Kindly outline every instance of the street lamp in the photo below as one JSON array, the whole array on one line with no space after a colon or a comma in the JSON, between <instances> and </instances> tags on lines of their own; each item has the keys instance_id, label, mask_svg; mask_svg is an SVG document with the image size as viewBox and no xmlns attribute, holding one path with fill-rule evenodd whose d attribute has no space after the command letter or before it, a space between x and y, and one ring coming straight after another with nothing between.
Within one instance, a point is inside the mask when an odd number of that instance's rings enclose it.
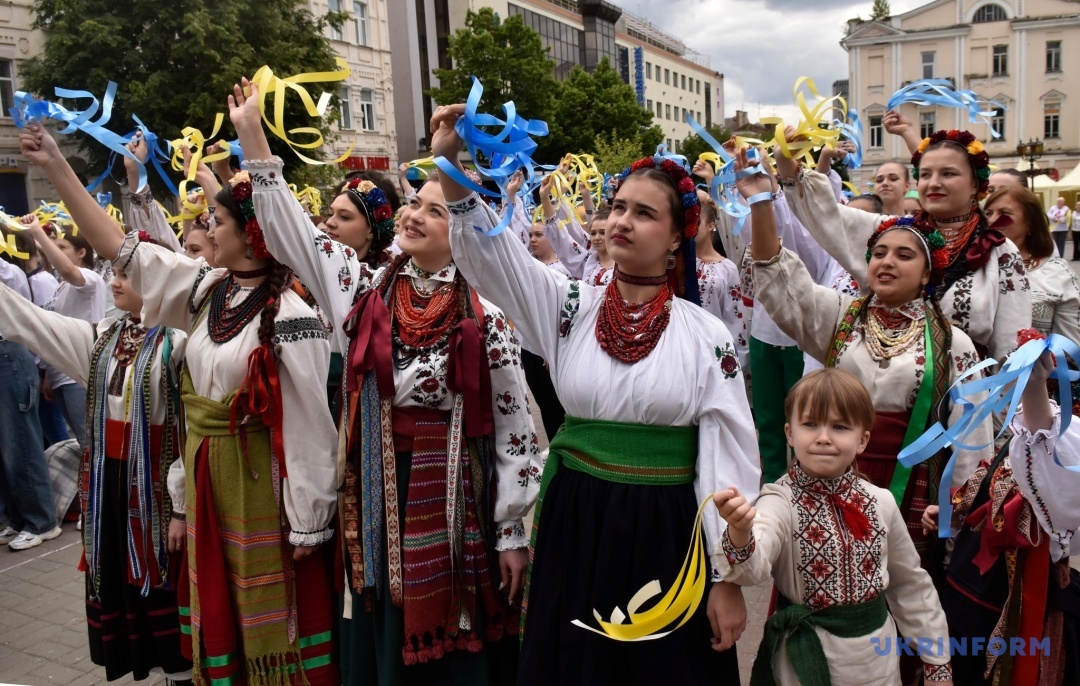
<instances>
[{"instance_id":1,"label":"street lamp","mask_svg":"<svg viewBox=\"0 0 1080 686\"><path fill-rule=\"evenodd\" d=\"M1034 168L1035 161L1043 156L1044 148L1043 140L1034 139L1025 143L1021 141L1017 146L1017 152L1020 157L1028 161L1029 166L1025 173L1028 177L1030 189L1034 192L1034 177L1044 172Z\"/></svg>"}]
</instances>

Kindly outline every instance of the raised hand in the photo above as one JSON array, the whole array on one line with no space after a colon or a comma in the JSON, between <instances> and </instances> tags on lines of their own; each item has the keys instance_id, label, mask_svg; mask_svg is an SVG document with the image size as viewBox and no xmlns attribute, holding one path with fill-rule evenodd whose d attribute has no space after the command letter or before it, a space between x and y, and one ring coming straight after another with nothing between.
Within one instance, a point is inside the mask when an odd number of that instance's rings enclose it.
<instances>
[{"instance_id":1,"label":"raised hand","mask_svg":"<svg viewBox=\"0 0 1080 686\"><path fill-rule=\"evenodd\" d=\"M509 199L512 200L516 197L523 184L524 177L523 172L520 170L513 174L507 182L506 191Z\"/></svg>"},{"instance_id":2,"label":"raised hand","mask_svg":"<svg viewBox=\"0 0 1080 686\"><path fill-rule=\"evenodd\" d=\"M715 176L715 170L710 162L700 159L695 162L692 171L693 174L705 180L705 183L709 184Z\"/></svg>"},{"instance_id":3,"label":"raised hand","mask_svg":"<svg viewBox=\"0 0 1080 686\"><path fill-rule=\"evenodd\" d=\"M136 131L134 138L124 147L129 151L137 158L138 162L126 156L123 157L125 169L129 180L129 185L133 186L132 190L138 190L137 185L137 181L139 173L139 163L145 164L148 154L148 150L145 139L143 137L141 131Z\"/></svg>"},{"instance_id":4,"label":"raised hand","mask_svg":"<svg viewBox=\"0 0 1080 686\"><path fill-rule=\"evenodd\" d=\"M246 78L241 78L241 83L234 85L233 93L228 98L229 114L230 118L239 135L241 128L249 130L253 127L261 128L261 114L259 108L259 96L258 87Z\"/></svg>"},{"instance_id":5,"label":"raised hand","mask_svg":"<svg viewBox=\"0 0 1080 686\"><path fill-rule=\"evenodd\" d=\"M720 515L728 524L728 536L734 546L739 547L745 547L750 541L756 510L739 492L734 486L713 495L713 501L718 510Z\"/></svg>"},{"instance_id":6,"label":"raised hand","mask_svg":"<svg viewBox=\"0 0 1080 686\"><path fill-rule=\"evenodd\" d=\"M901 136L905 135L911 127L911 122L902 114L897 110L889 110L884 116L882 120L882 126L888 133Z\"/></svg>"},{"instance_id":7,"label":"raised hand","mask_svg":"<svg viewBox=\"0 0 1080 686\"><path fill-rule=\"evenodd\" d=\"M761 193L773 191L773 183L768 173L756 173L736 180L736 186L745 199ZM760 149L755 149L756 157L750 155L751 148L745 147L738 151L735 157L735 168L737 174L745 169L749 169L759 164L765 156Z\"/></svg>"},{"instance_id":8,"label":"raised hand","mask_svg":"<svg viewBox=\"0 0 1080 686\"><path fill-rule=\"evenodd\" d=\"M37 122L30 122L22 129L19 135L21 154L31 163L40 167L45 167L56 161L65 161L55 141L42 125Z\"/></svg>"},{"instance_id":9,"label":"raised hand","mask_svg":"<svg viewBox=\"0 0 1080 686\"><path fill-rule=\"evenodd\" d=\"M436 109L430 121L431 145L433 157L443 157L452 162L457 160L462 145L462 141L455 129L458 120L465 112L465 104L455 104L457 105L441 106Z\"/></svg>"}]
</instances>

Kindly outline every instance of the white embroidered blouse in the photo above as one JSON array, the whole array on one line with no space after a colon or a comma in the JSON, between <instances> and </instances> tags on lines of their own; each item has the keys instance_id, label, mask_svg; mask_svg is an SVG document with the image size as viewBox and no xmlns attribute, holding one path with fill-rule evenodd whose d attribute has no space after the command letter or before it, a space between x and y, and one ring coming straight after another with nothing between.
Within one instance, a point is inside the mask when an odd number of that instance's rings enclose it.
<instances>
[{"instance_id":1,"label":"white embroidered blouse","mask_svg":"<svg viewBox=\"0 0 1080 686\"><path fill-rule=\"evenodd\" d=\"M1006 239L1004 244L991 248L989 260L984 267L957 280L941 298L940 303L944 314L976 343L987 347L989 356L1001 361L1016 347L1016 336L1018 331L1031 325L1032 303L1023 262L1014 244ZM837 203L828 179L819 173L805 169L800 171L795 187L787 190L786 195L791 210L819 243L865 290L867 281L866 245L874 230L889 217L866 212Z\"/></svg>"},{"instance_id":2,"label":"white embroidered blouse","mask_svg":"<svg viewBox=\"0 0 1080 686\"><path fill-rule=\"evenodd\" d=\"M1027 272L1031 290L1032 310L1032 326L1044 334L1057 333L1073 341L1080 341L1080 282L1068 262L1059 257L1052 257Z\"/></svg>"},{"instance_id":3,"label":"white embroidered blouse","mask_svg":"<svg viewBox=\"0 0 1080 686\"><path fill-rule=\"evenodd\" d=\"M385 269L373 270L357 259L352 249L331 239L311 224L283 179L281 158L262 161L248 160L243 163L251 175L254 205L269 251L290 266L320 304L322 313L329 323L338 349L346 353L350 344L342 326L358 297L378 283ZM541 460L539 443L528 405L528 394L517 340L502 311L489 301L482 300L486 343L491 379L495 437L497 492L494 515L497 526L496 548L500 551L526 547L528 541L522 521L534 503L539 490ZM446 386L448 350L445 340L432 355L417 355L403 370L394 365L395 406L451 410L457 398ZM402 275L427 291L453 281L458 271L453 262L435 274L423 271L410 261L403 267ZM538 267L551 270L533 259Z\"/></svg>"},{"instance_id":4,"label":"white embroidered blouse","mask_svg":"<svg viewBox=\"0 0 1080 686\"><path fill-rule=\"evenodd\" d=\"M295 545L315 546L331 538L337 503L336 432L324 395L330 353L326 331L300 297L288 288L281 295L274 336L283 407L283 437L288 478L283 479L282 497L291 529L290 542ZM127 272L133 288L144 300L144 320L148 326L160 324L188 332L187 363L196 394L218 402L239 388L247 372L249 355L258 345L259 316L252 320L232 339L219 345L210 339L206 315L199 316L200 305L228 271L221 269L211 270L203 259L193 260L166 247L139 242L136 234L128 234L113 264ZM236 306L249 296L253 289L239 288L231 296L228 306ZM185 502L183 489L169 490L175 504Z\"/></svg>"}]
</instances>

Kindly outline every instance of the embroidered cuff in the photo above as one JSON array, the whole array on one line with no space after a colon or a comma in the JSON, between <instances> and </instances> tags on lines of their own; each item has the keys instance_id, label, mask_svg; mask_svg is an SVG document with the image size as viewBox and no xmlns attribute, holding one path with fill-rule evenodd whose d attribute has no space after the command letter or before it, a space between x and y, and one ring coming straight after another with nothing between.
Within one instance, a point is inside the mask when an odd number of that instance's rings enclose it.
<instances>
[{"instance_id":1,"label":"embroidered cuff","mask_svg":"<svg viewBox=\"0 0 1080 686\"><path fill-rule=\"evenodd\" d=\"M559 222L557 215L544 220L545 230L549 229L553 231L556 231L560 229Z\"/></svg>"},{"instance_id":2,"label":"embroidered cuff","mask_svg":"<svg viewBox=\"0 0 1080 686\"><path fill-rule=\"evenodd\" d=\"M310 547L317 546L331 539L335 530L329 526L324 529L312 532L302 532L292 531L289 535L289 541L293 546Z\"/></svg>"},{"instance_id":3,"label":"embroidered cuff","mask_svg":"<svg viewBox=\"0 0 1080 686\"><path fill-rule=\"evenodd\" d=\"M131 207L144 210L155 205L154 199L149 186L141 192L129 192L128 195Z\"/></svg>"},{"instance_id":4,"label":"embroidered cuff","mask_svg":"<svg viewBox=\"0 0 1080 686\"><path fill-rule=\"evenodd\" d=\"M528 541L522 520L518 519L502 521L498 524L495 548L498 552L524 548L528 546Z\"/></svg>"},{"instance_id":5,"label":"embroidered cuff","mask_svg":"<svg viewBox=\"0 0 1080 686\"><path fill-rule=\"evenodd\" d=\"M1048 429L1042 429L1032 432L1024 425L1024 413L1022 405L1015 414L1010 425L1015 436L1023 441L1024 445L1029 447L1040 441L1046 443L1049 439L1056 438L1060 432L1061 415L1059 406L1055 401L1050 400L1053 414L1052 426Z\"/></svg>"},{"instance_id":6,"label":"embroidered cuff","mask_svg":"<svg viewBox=\"0 0 1080 686\"><path fill-rule=\"evenodd\" d=\"M778 263L783 255L784 251L783 242L781 238L780 243L781 243L780 248L776 255L766 260L755 260L751 259L751 265L754 267L767 267Z\"/></svg>"},{"instance_id":7,"label":"embroidered cuff","mask_svg":"<svg viewBox=\"0 0 1080 686\"><path fill-rule=\"evenodd\" d=\"M478 208L483 206L483 202L474 191L466 197L460 200L447 203L447 208L451 215L456 216L463 216L468 214Z\"/></svg>"},{"instance_id":8,"label":"embroidered cuff","mask_svg":"<svg viewBox=\"0 0 1080 686\"><path fill-rule=\"evenodd\" d=\"M753 554L756 548L756 541L752 534L749 543L743 547L735 547L731 542L728 535L728 531L725 529L721 541L721 546L728 563L732 566L746 562Z\"/></svg>"},{"instance_id":9,"label":"embroidered cuff","mask_svg":"<svg viewBox=\"0 0 1080 686\"><path fill-rule=\"evenodd\" d=\"M118 267L126 272L133 257L140 244L137 232L133 231L126 235L116 256L112 261L113 267Z\"/></svg>"},{"instance_id":10,"label":"embroidered cuff","mask_svg":"<svg viewBox=\"0 0 1080 686\"><path fill-rule=\"evenodd\" d=\"M244 160L241 167L250 173L253 193L268 192L276 191L287 188L282 172L283 162L280 157L275 156L267 160Z\"/></svg>"},{"instance_id":11,"label":"embroidered cuff","mask_svg":"<svg viewBox=\"0 0 1080 686\"><path fill-rule=\"evenodd\" d=\"M924 674L926 682L939 682L952 680L952 675L951 664L947 663L943 665L933 665L924 663Z\"/></svg>"}]
</instances>

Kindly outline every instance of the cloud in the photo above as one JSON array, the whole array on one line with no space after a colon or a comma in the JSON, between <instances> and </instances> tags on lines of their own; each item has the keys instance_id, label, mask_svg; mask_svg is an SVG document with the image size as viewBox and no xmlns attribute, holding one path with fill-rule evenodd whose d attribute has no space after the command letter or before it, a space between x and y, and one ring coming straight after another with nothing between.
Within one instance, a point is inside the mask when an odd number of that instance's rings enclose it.
<instances>
[{"instance_id":1,"label":"cloud","mask_svg":"<svg viewBox=\"0 0 1080 686\"><path fill-rule=\"evenodd\" d=\"M781 116L793 123L799 117L792 90L799 76L811 76L823 96L831 96L832 82L848 78L848 53L840 46L847 20L859 14L869 15L873 0L668 0L662 3L643 0L615 0L626 10L643 17L683 41L688 48L709 57L711 68L725 75L725 116L731 116L736 109L744 109L754 121L763 116ZM892 11L896 14L913 9L929 0L892 0Z\"/></svg>"}]
</instances>

